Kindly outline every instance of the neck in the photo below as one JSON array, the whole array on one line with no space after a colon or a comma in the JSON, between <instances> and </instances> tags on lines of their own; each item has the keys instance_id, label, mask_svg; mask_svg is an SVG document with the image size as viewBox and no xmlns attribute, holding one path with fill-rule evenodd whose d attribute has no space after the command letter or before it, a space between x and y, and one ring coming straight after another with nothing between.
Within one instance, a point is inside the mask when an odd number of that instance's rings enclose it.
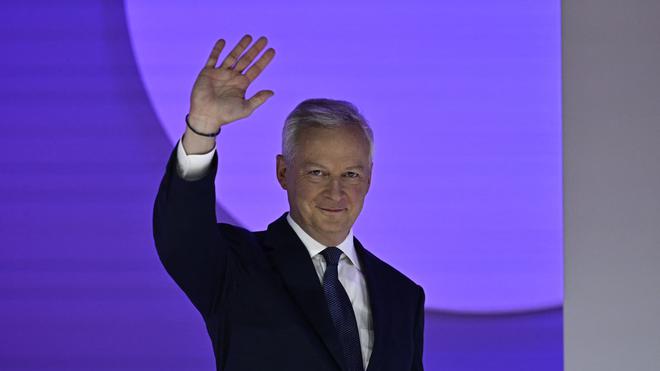
<instances>
[{"instance_id":1,"label":"neck","mask_svg":"<svg viewBox=\"0 0 660 371\"><path fill-rule=\"evenodd\" d=\"M300 228L312 238L321 244L325 246L337 246L347 238L349 231L329 235L320 233L302 223L300 218L294 213L289 212L292 219Z\"/></svg>"}]
</instances>

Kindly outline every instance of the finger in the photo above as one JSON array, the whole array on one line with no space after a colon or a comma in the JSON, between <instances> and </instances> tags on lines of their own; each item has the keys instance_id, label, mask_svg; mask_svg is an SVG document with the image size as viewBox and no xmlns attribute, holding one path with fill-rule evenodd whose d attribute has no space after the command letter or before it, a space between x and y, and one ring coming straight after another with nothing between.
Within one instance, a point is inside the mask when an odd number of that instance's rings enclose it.
<instances>
[{"instance_id":1,"label":"finger","mask_svg":"<svg viewBox=\"0 0 660 371\"><path fill-rule=\"evenodd\" d=\"M267 100L274 95L274 92L270 90L262 90L253 95L249 100L248 98L248 103L250 107L250 110L253 111L260 106Z\"/></svg>"},{"instance_id":2,"label":"finger","mask_svg":"<svg viewBox=\"0 0 660 371\"><path fill-rule=\"evenodd\" d=\"M215 44L207 61L206 66L206 67L210 67L213 68L216 64L219 56L221 52L225 45L225 41L223 39L219 39Z\"/></svg>"},{"instance_id":3,"label":"finger","mask_svg":"<svg viewBox=\"0 0 660 371\"><path fill-rule=\"evenodd\" d=\"M255 80L261 73L270 62L273 58L275 54L275 49L270 48L258 59L256 63L249 68L246 72L245 75L249 80L251 82Z\"/></svg>"},{"instance_id":4,"label":"finger","mask_svg":"<svg viewBox=\"0 0 660 371\"><path fill-rule=\"evenodd\" d=\"M248 51L239 58L235 65L234 69L240 72L242 72L253 60L261 51L267 43L267 39L264 37L260 37L255 44L253 44Z\"/></svg>"},{"instance_id":5,"label":"finger","mask_svg":"<svg viewBox=\"0 0 660 371\"><path fill-rule=\"evenodd\" d=\"M234 64L238 58L249 44L250 44L252 39L250 35L245 35L233 49L230 53L224 60L219 68L229 68L234 65Z\"/></svg>"}]
</instances>

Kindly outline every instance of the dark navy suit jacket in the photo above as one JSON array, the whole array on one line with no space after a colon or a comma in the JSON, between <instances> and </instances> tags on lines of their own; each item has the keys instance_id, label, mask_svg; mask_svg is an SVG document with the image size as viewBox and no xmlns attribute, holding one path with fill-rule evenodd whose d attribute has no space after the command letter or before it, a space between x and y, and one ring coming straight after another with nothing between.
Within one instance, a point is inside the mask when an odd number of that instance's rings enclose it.
<instances>
[{"instance_id":1,"label":"dark navy suit jacket","mask_svg":"<svg viewBox=\"0 0 660 371\"><path fill-rule=\"evenodd\" d=\"M287 222L284 215L269 225L266 231L256 232L216 221L214 180L217 170L217 154L214 155L210 171L203 179L189 182L179 177L176 168L176 147L171 155L155 201L153 221L155 243L159 257L165 268L203 316L213 346L218 370L235 371L239 370L334 371L346 370L339 341L334 329L322 288L308 251ZM421 287L368 251L355 239L355 248L365 276L373 321L374 343L367 371L394 371L423 370L422 361L424 314L424 292Z\"/></svg>"}]
</instances>

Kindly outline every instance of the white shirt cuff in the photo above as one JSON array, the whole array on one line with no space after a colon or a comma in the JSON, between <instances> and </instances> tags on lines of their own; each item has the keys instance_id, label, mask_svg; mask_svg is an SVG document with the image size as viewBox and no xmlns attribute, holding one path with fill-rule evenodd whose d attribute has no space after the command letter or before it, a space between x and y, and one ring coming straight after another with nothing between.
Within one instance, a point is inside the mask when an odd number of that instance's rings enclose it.
<instances>
[{"instance_id":1,"label":"white shirt cuff","mask_svg":"<svg viewBox=\"0 0 660 371\"><path fill-rule=\"evenodd\" d=\"M217 144L208 153L202 154L196 154L188 155L185 151L181 139L179 139L177 147L177 169L180 177L188 181L194 181L203 178L209 170Z\"/></svg>"}]
</instances>

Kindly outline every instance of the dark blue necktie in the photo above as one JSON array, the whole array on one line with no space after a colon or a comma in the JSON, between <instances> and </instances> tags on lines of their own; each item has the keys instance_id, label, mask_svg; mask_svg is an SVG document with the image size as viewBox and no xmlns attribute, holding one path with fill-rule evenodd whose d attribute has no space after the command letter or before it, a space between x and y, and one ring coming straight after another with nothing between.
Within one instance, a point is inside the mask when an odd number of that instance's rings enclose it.
<instances>
[{"instance_id":1,"label":"dark blue necktie","mask_svg":"<svg viewBox=\"0 0 660 371\"><path fill-rule=\"evenodd\" d=\"M344 288L341 284L338 278L338 262L341 255L342 251L336 247L329 247L321 252L326 262L326 268L323 279L323 287L330 313L341 343L347 363L349 371L363 371L363 366L359 336L355 315L349 298Z\"/></svg>"}]
</instances>

